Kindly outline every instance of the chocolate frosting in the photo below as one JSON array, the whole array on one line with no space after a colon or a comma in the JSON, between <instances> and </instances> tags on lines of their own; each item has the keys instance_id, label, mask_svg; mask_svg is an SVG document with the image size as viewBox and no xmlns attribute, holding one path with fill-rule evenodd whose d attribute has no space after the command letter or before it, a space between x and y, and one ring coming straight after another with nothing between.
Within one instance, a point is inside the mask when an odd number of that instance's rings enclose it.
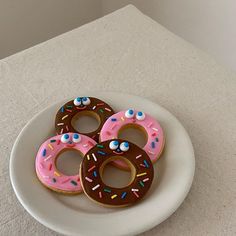
<instances>
[{"instance_id":1,"label":"chocolate frosting","mask_svg":"<svg viewBox=\"0 0 236 236\"><path fill-rule=\"evenodd\" d=\"M91 100L89 105L84 105L83 102L79 105L76 106L74 103L74 100L72 100L63 105L59 110L56 115L55 122L55 127L57 134L61 134L70 132L74 132L83 134L88 136L98 142L99 138L100 131L102 127L105 122L110 116L114 114L114 112L112 108L102 100L93 97L89 97L87 98ZM73 117L83 111L94 112L100 123L98 128L95 131L87 133L78 132L72 125L71 122ZM81 100L84 98L80 96Z\"/></svg>"},{"instance_id":2,"label":"chocolate frosting","mask_svg":"<svg viewBox=\"0 0 236 236\"><path fill-rule=\"evenodd\" d=\"M80 177L82 186L85 193L89 198L104 205L111 206L124 206L136 203L146 194L150 187L154 176L154 172L152 163L149 157L146 152L136 145L132 143L128 142L129 146L128 151L122 151L119 147L114 150L110 149L109 145L112 140L108 140L100 143L96 145L88 151L83 160L81 164ZM105 163L112 161L112 159L117 157L121 157L128 160L130 165L134 170L134 177L132 181L128 186L121 188L117 188L109 186L104 183L102 179L102 171ZM115 139L120 144L127 141L120 139Z\"/></svg>"}]
</instances>

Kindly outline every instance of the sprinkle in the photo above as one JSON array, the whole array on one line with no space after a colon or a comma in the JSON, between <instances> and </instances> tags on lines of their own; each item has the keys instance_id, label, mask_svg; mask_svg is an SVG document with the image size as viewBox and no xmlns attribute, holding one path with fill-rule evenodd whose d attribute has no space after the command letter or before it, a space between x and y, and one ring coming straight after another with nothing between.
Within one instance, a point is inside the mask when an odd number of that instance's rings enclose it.
<instances>
[{"instance_id":1,"label":"sprinkle","mask_svg":"<svg viewBox=\"0 0 236 236\"><path fill-rule=\"evenodd\" d=\"M156 143L157 142L160 140L156 137L155 141L156 139Z\"/></svg>"},{"instance_id":2,"label":"sprinkle","mask_svg":"<svg viewBox=\"0 0 236 236\"><path fill-rule=\"evenodd\" d=\"M61 141L60 140L59 138L57 141L57 145L59 145Z\"/></svg>"},{"instance_id":3,"label":"sprinkle","mask_svg":"<svg viewBox=\"0 0 236 236\"><path fill-rule=\"evenodd\" d=\"M151 127L153 123L151 121L147 126L149 129Z\"/></svg>"},{"instance_id":4,"label":"sprinkle","mask_svg":"<svg viewBox=\"0 0 236 236\"><path fill-rule=\"evenodd\" d=\"M133 191L134 195L138 198L139 198L139 196L136 191Z\"/></svg>"},{"instance_id":5,"label":"sprinkle","mask_svg":"<svg viewBox=\"0 0 236 236\"><path fill-rule=\"evenodd\" d=\"M65 180L61 182L63 184L69 181L71 179L69 178L65 179Z\"/></svg>"},{"instance_id":6,"label":"sprinkle","mask_svg":"<svg viewBox=\"0 0 236 236\"><path fill-rule=\"evenodd\" d=\"M140 164L140 166L145 167L147 167L143 164Z\"/></svg>"},{"instance_id":7,"label":"sprinkle","mask_svg":"<svg viewBox=\"0 0 236 236\"><path fill-rule=\"evenodd\" d=\"M139 183L143 188L144 186L144 185L142 181L139 181Z\"/></svg>"},{"instance_id":8,"label":"sprinkle","mask_svg":"<svg viewBox=\"0 0 236 236\"><path fill-rule=\"evenodd\" d=\"M56 140L50 140L51 144L52 143L56 142Z\"/></svg>"},{"instance_id":9,"label":"sprinkle","mask_svg":"<svg viewBox=\"0 0 236 236\"><path fill-rule=\"evenodd\" d=\"M89 170L88 168L88 172L92 171L95 167L96 168L95 164L94 166L92 166Z\"/></svg>"},{"instance_id":10,"label":"sprinkle","mask_svg":"<svg viewBox=\"0 0 236 236\"><path fill-rule=\"evenodd\" d=\"M88 154L87 156L87 160L90 160L90 156Z\"/></svg>"},{"instance_id":11,"label":"sprinkle","mask_svg":"<svg viewBox=\"0 0 236 236\"><path fill-rule=\"evenodd\" d=\"M111 112L111 109L107 108L103 108L106 110L110 112Z\"/></svg>"},{"instance_id":12,"label":"sprinkle","mask_svg":"<svg viewBox=\"0 0 236 236\"><path fill-rule=\"evenodd\" d=\"M97 144L97 147L100 148L104 148L104 146L99 144Z\"/></svg>"},{"instance_id":13,"label":"sprinkle","mask_svg":"<svg viewBox=\"0 0 236 236\"><path fill-rule=\"evenodd\" d=\"M57 126L61 126L65 124L63 123L58 123Z\"/></svg>"},{"instance_id":14,"label":"sprinkle","mask_svg":"<svg viewBox=\"0 0 236 236\"><path fill-rule=\"evenodd\" d=\"M113 122L117 121L117 119L115 118L111 118L112 123Z\"/></svg>"},{"instance_id":15,"label":"sprinkle","mask_svg":"<svg viewBox=\"0 0 236 236\"><path fill-rule=\"evenodd\" d=\"M72 105L68 105L65 107L69 108L73 108L73 106Z\"/></svg>"},{"instance_id":16,"label":"sprinkle","mask_svg":"<svg viewBox=\"0 0 236 236\"><path fill-rule=\"evenodd\" d=\"M83 147L87 147L88 146L88 142L87 144L84 144Z\"/></svg>"},{"instance_id":17,"label":"sprinkle","mask_svg":"<svg viewBox=\"0 0 236 236\"><path fill-rule=\"evenodd\" d=\"M113 199L117 197L117 194L115 194L111 196L111 199Z\"/></svg>"},{"instance_id":18,"label":"sprinkle","mask_svg":"<svg viewBox=\"0 0 236 236\"><path fill-rule=\"evenodd\" d=\"M121 196L122 200L123 199L126 197L127 193L128 192L123 192Z\"/></svg>"},{"instance_id":19,"label":"sprinkle","mask_svg":"<svg viewBox=\"0 0 236 236\"><path fill-rule=\"evenodd\" d=\"M49 170L50 172L52 168L52 164L50 164L49 166Z\"/></svg>"},{"instance_id":20,"label":"sprinkle","mask_svg":"<svg viewBox=\"0 0 236 236\"><path fill-rule=\"evenodd\" d=\"M152 129L155 131L158 131L158 129L153 127Z\"/></svg>"},{"instance_id":21,"label":"sprinkle","mask_svg":"<svg viewBox=\"0 0 236 236\"><path fill-rule=\"evenodd\" d=\"M100 185L98 184L92 188L93 191L100 187Z\"/></svg>"},{"instance_id":22,"label":"sprinkle","mask_svg":"<svg viewBox=\"0 0 236 236\"><path fill-rule=\"evenodd\" d=\"M151 142L151 147L154 148L155 148L155 142Z\"/></svg>"},{"instance_id":23,"label":"sprinkle","mask_svg":"<svg viewBox=\"0 0 236 236\"><path fill-rule=\"evenodd\" d=\"M66 111L71 113L72 111L73 110L65 109Z\"/></svg>"},{"instance_id":24,"label":"sprinkle","mask_svg":"<svg viewBox=\"0 0 236 236\"><path fill-rule=\"evenodd\" d=\"M135 157L137 158L135 159L139 159L142 155L139 155Z\"/></svg>"},{"instance_id":25,"label":"sprinkle","mask_svg":"<svg viewBox=\"0 0 236 236\"><path fill-rule=\"evenodd\" d=\"M66 130L69 131L68 125L66 125Z\"/></svg>"},{"instance_id":26,"label":"sprinkle","mask_svg":"<svg viewBox=\"0 0 236 236\"><path fill-rule=\"evenodd\" d=\"M158 134L155 133L151 133L153 134L150 136L154 137Z\"/></svg>"},{"instance_id":27,"label":"sprinkle","mask_svg":"<svg viewBox=\"0 0 236 236\"><path fill-rule=\"evenodd\" d=\"M39 163L39 167L42 169L44 169L44 167L42 163Z\"/></svg>"},{"instance_id":28,"label":"sprinkle","mask_svg":"<svg viewBox=\"0 0 236 236\"><path fill-rule=\"evenodd\" d=\"M106 155L106 153L101 151L97 151L97 153L102 155Z\"/></svg>"},{"instance_id":29,"label":"sprinkle","mask_svg":"<svg viewBox=\"0 0 236 236\"><path fill-rule=\"evenodd\" d=\"M149 166L146 160L144 160L145 167L149 168Z\"/></svg>"},{"instance_id":30,"label":"sprinkle","mask_svg":"<svg viewBox=\"0 0 236 236\"><path fill-rule=\"evenodd\" d=\"M106 131L106 134L110 136L112 134L108 131Z\"/></svg>"},{"instance_id":31,"label":"sprinkle","mask_svg":"<svg viewBox=\"0 0 236 236\"><path fill-rule=\"evenodd\" d=\"M136 175L138 177L143 176L147 174L148 173L144 172Z\"/></svg>"},{"instance_id":32,"label":"sprinkle","mask_svg":"<svg viewBox=\"0 0 236 236\"><path fill-rule=\"evenodd\" d=\"M131 189L131 191L136 192L140 191L138 190L140 189Z\"/></svg>"},{"instance_id":33,"label":"sprinkle","mask_svg":"<svg viewBox=\"0 0 236 236\"><path fill-rule=\"evenodd\" d=\"M59 177L60 175L58 172L54 171L54 174Z\"/></svg>"},{"instance_id":34,"label":"sprinkle","mask_svg":"<svg viewBox=\"0 0 236 236\"><path fill-rule=\"evenodd\" d=\"M104 188L104 192L112 193L111 192L111 190L106 188Z\"/></svg>"},{"instance_id":35,"label":"sprinkle","mask_svg":"<svg viewBox=\"0 0 236 236\"><path fill-rule=\"evenodd\" d=\"M48 147L52 150L53 150L53 146L50 144L48 144Z\"/></svg>"},{"instance_id":36,"label":"sprinkle","mask_svg":"<svg viewBox=\"0 0 236 236\"><path fill-rule=\"evenodd\" d=\"M63 112L64 112L64 107L61 107L60 111Z\"/></svg>"},{"instance_id":37,"label":"sprinkle","mask_svg":"<svg viewBox=\"0 0 236 236\"><path fill-rule=\"evenodd\" d=\"M78 176L77 181L80 182L80 176Z\"/></svg>"},{"instance_id":38,"label":"sprinkle","mask_svg":"<svg viewBox=\"0 0 236 236\"><path fill-rule=\"evenodd\" d=\"M93 158L96 163L97 159L94 153L92 153Z\"/></svg>"},{"instance_id":39,"label":"sprinkle","mask_svg":"<svg viewBox=\"0 0 236 236\"><path fill-rule=\"evenodd\" d=\"M62 120L66 119L68 116L69 115L66 115L62 117Z\"/></svg>"},{"instance_id":40,"label":"sprinkle","mask_svg":"<svg viewBox=\"0 0 236 236\"><path fill-rule=\"evenodd\" d=\"M43 176L45 175L41 176L46 179L49 179L51 177L47 176Z\"/></svg>"},{"instance_id":41,"label":"sprinkle","mask_svg":"<svg viewBox=\"0 0 236 236\"><path fill-rule=\"evenodd\" d=\"M148 149L148 153L152 154L153 156L155 153L149 150Z\"/></svg>"},{"instance_id":42,"label":"sprinkle","mask_svg":"<svg viewBox=\"0 0 236 236\"><path fill-rule=\"evenodd\" d=\"M95 170L93 173L94 177L97 177L97 172Z\"/></svg>"},{"instance_id":43,"label":"sprinkle","mask_svg":"<svg viewBox=\"0 0 236 236\"><path fill-rule=\"evenodd\" d=\"M103 106L105 104L103 103L98 103L97 106Z\"/></svg>"},{"instance_id":44,"label":"sprinkle","mask_svg":"<svg viewBox=\"0 0 236 236\"><path fill-rule=\"evenodd\" d=\"M85 177L85 179L89 182L93 182L93 180L88 177Z\"/></svg>"},{"instance_id":45,"label":"sprinkle","mask_svg":"<svg viewBox=\"0 0 236 236\"><path fill-rule=\"evenodd\" d=\"M69 181L72 182L70 183L74 185L77 186L77 182L73 180Z\"/></svg>"},{"instance_id":46,"label":"sprinkle","mask_svg":"<svg viewBox=\"0 0 236 236\"><path fill-rule=\"evenodd\" d=\"M146 178L142 180L142 182L146 182L150 179L148 178Z\"/></svg>"},{"instance_id":47,"label":"sprinkle","mask_svg":"<svg viewBox=\"0 0 236 236\"><path fill-rule=\"evenodd\" d=\"M50 155L43 160L45 161L49 160L52 156L53 155Z\"/></svg>"},{"instance_id":48,"label":"sprinkle","mask_svg":"<svg viewBox=\"0 0 236 236\"><path fill-rule=\"evenodd\" d=\"M61 135L63 132L63 127L60 132Z\"/></svg>"},{"instance_id":49,"label":"sprinkle","mask_svg":"<svg viewBox=\"0 0 236 236\"><path fill-rule=\"evenodd\" d=\"M45 156L46 156L46 149L44 149L42 155Z\"/></svg>"},{"instance_id":50,"label":"sprinkle","mask_svg":"<svg viewBox=\"0 0 236 236\"><path fill-rule=\"evenodd\" d=\"M117 125L118 124L113 124L111 128L111 130L115 130L114 129Z\"/></svg>"},{"instance_id":51,"label":"sprinkle","mask_svg":"<svg viewBox=\"0 0 236 236\"><path fill-rule=\"evenodd\" d=\"M99 109L99 110L102 114L104 112L103 109Z\"/></svg>"},{"instance_id":52,"label":"sprinkle","mask_svg":"<svg viewBox=\"0 0 236 236\"><path fill-rule=\"evenodd\" d=\"M125 120L123 116L122 115L121 119L123 122Z\"/></svg>"},{"instance_id":53,"label":"sprinkle","mask_svg":"<svg viewBox=\"0 0 236 236\"><path fill-rule=\"evenodd\" d=\"M99 193L99 197L102 198L102 194L100 190Z\"/></svg>"},{"instance_id":54,"label":"sprinkle","mask_svg":"<svg viewBox=\"0 0 236 236\"><path fill-rule=\"evenodd\" d=\"M95 110L96 109L96 105L95 107L94 105L92 109Z\"/></svg>"},{"instance_id":55,"label":"sprinkle","mask_svg":"<svg viewBox=\"0 0 236 236\"><path fill-rule=\"evenodd\" d=\"M56 178L54 178L52 179L54 183L56 182Z\"/></svg>"}]
</instances>

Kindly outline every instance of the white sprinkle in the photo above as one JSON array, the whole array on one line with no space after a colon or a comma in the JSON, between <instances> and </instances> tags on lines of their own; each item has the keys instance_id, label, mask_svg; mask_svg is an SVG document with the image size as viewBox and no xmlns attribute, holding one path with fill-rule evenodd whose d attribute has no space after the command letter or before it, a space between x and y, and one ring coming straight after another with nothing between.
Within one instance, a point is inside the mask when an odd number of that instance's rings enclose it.
<instances>
[{"instance_id":1,"label":"white sprinkle","mask_svg":"<svg viewBox=\"0 0 236 236\"><path fill-rule=\"evenodd\" d=\"M44 167L42 163L39 163L39 166L42 170Z\"/></svg>"},{"instance_id":2,"label":"white sprinkle","mask_svg":"<svg viewBox=\"0 0 236 236\"><path fill-rule=\"evenodd\" d=\"M103 108L106 110L110 112L112 111L108 108Z\"/></svg>"},{"instance_id":3,"label":"white sprinkle","mask_svg":"<svg viewBox=\"0 0 236 236\"><path fill-rule=\"evenodd\" d=\"M155 131L158 131L158 129L153 127L152 129Z\"/></svg>"},{"instance_id":4,"label":"white sprinkle","mask_svg":"<svg viewBox=\"0 0 236 236\"><path fill-rule=\"evenodd\" d=\"M151 121L147 126L149 129L151 127L153 123Z\"/></svg>"},{"instance_id":5,"label":"white sprinkle","mask_svg":"<svg viewBox=\"0 0 236 236\"><path fill-rule=\"evenodd\" d=\"M83 147L87 147L88 146L88 142L87 144L84 144Z\"/></svg>"},{"instance_id":6,"label":"white sprinkle","mask_svg":"<svg viewBox=\"0 0 236 236\"><path fill-rule=\"evenodd\" d=\"M61 126L65 124L63 123L58 123L57 126Z\"/></svg>"},{"instance_id":7,"label":"white sprinkle","mask_svg":"<svg viewBox=\"0 0 236 236\"><path fill-rule=\"evenodd\" d=\"M49 179L49 176L42 176L43 178L48 179Z\"/></svg>"},{"instance_id":8,"label":"white sprinkle","mask_svg":"<svg viewBox=\"0 0 236 236\"><path fill-rule=\"evenodd\" d=\"M94 153L92 153L92 155L94 159L95 163L97 160L97 159Z\"/></svg>"},{"instance_id":9,"label":"white sprinkle","mask_svg":"<svg viewBox=\"0 0 236 236\"><path fill-rule=\"evenodd\" d=\"M146 178L141 181L146 182L149 180L149 179L150 178Z\"/></svg>"},{"instance_id":10,"label":"white sprinkle","mask_svg":"<svg viewBox=\"0 0 236 236\"><path fill-rule=\"evenodd\" d=\"M50 155L43 160L45 161L49 160L52 156L53 155Z\"/></svg>"},{"instance_id":11,"label":"white sprinkle","mask_svg":"<svg viewBox=\"0 0 236 236\"><path fill-rule=\"evenodd\" d=\"M92 109L95 110L96 109L96 105L95 107L94 105Z\"/></svg>"},{"instance_id":12,"label":"white sprinkle","mask_svg":"<svg viewBox=\"0 0 236 236\"><path fill-rule=\"evenodd\" d=\"M140 189L131 189L131 191L136 192L140 191L138 190Z\"/></svg>"},{"instance_id":13,"label":"white sprinkle","mask_svg":"<svg viewBox=\"0 0 236 236\"><path fill-rule=\"evenodd\" d=\"M148 149L148 153L152 154L153 156L155 153L149 150Z\"/></svg>"},{"instance_id":14,"label":"white sprinkle","mask_svg":"<svg viewBox=\"0 0 236 236\"><path fill-rule=\"evenodd\" d=\"M84 178L89 182L93 182L93 180L87 177Z\"/></svg>"},{"instance_id":15,"label":"white sprinkle","mask_svg":"<svg viewBox=\"0 0 236 236\"><path fill-rule=\"evenodd\" d=\"M98 184L92 188L93 191L100 187L100 185Z\"/></svg>"},{"instance_id":16,"label":"white sprinkle","mask_svg":"<svg viewBox=\"0 0 236 236\"><path fill-rule=\"evenodd\" d=\"M135 157L137 158L135 159L139 159L142 155L139 155Z\"/></svg>"}]
</instances>

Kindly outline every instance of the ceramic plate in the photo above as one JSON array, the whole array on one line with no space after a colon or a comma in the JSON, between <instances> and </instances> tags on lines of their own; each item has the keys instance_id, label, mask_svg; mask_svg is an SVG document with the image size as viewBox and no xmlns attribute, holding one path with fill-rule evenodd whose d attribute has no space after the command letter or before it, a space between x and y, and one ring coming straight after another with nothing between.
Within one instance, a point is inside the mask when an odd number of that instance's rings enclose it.
<instances>
[{"instance_id":1,"label":"ceramic plate","mask_svg":"<svg viewBox=\"0 0 236 236\"><path fill-rule=\"evenodd\" d=\"M169 112L160 106L146 99L139 97L126 94L95 92L88 95L94 96L104 100L113 107L115 111L134 108L148 113L157 119L161 124L164 130L166 138L166 143L164 152L161 158L155 165L155 178L150 190L143 200L136 205L130 207L114 209L102 207L91 201L83 194L72 196L61 195L46 189L37 179L34 168L35 157L39 147L44 140L54 135L54 118L57 111L65 101L56 104L47 108L35 116L23 129L16 140L11 154L10 163L10 175L13 188L17 197L23 206L34 218L47 227L53 230L66 235L134 235L145 231L159 224L170 216L180 205L184 200L191 187L195 168L195 161L193 148L189 137L186 131L177 119ZM115 182L124 181L125 175L123 173L121 179L114 175ZM110 180L114 172L110 170Z\"/></svg>"}]
</instances>

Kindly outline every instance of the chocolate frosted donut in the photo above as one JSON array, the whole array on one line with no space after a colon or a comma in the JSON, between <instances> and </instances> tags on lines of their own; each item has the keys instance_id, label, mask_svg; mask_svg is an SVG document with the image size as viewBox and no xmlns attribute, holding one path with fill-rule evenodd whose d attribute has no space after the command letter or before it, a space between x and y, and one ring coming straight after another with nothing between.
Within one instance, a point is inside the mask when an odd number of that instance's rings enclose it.
<instances>
[{"instance_id":1,"label":"chocolate frosted donut","mask_svg":"<svg viewBox=\"0 0 236 236\"><path fill-rule=\"evenodd\" d=\"M80 171L80 178L83 190L88 197L93 200L106 206L117 207L125 206L136 203L146 194L150 187L153 179L154 173L152 162L144 150L134 144L121 139L115 139L102 142L96 145L87 152L81 164ZM122 188L117 188L106 185L102 180L103 170L106 164L117 159L121 159L125 161L130 168L132 177L130 183L126 186Z\"/></svg>"},{"instance_id":2,"label":"chocolate frosted donut","mask_svg":"<svg viewBox=\"0 0 236 236\"><path fill-rule=\"evenodd\" d=\"M81 114L82 115L86 115L94 117L98 120L99 124L99 127L94 131L88 133L84 133L80 132L79 133L83 134L88 136L96 141L98 141L101 128L105 122L110 116L114 114L114 112L112 108L102 100L92 97L77 97L77 98L68 102L62 106L59 110L56 115L55 122L55 127L57 134L61 134L65 133L72 132L78 133L78 131L73 127L72 122L73 117Z\"/></svg>"}]
</instances>

